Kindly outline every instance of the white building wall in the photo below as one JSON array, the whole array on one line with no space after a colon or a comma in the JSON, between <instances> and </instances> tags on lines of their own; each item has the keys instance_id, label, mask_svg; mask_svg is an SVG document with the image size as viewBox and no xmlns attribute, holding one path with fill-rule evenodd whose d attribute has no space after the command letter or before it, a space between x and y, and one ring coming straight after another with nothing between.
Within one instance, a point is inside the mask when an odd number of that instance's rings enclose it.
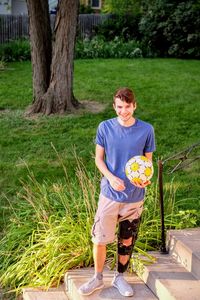
<instances>
[{"instance_id":1,"label":"white building wall","mask_svg":"<svg viewBox=\"0 0 200 300\"><path fill-rule=\"evenodd\" d=\"M15 15L19 15L28 14L27 9L27 5L25 0L12 0L12 14Z\"/></svg>"},{"instance_id":2,"label":"white building wall","mask_svg":"<svg viewBox=\"0 0 200 300\"><path fill-rule=\"evenodd\" d=\"M10 16L11 12L11 7L12 3L11 0L0 0L0 14L5 15L9 14Z\"/></svg>"},{"instance_id":3,"label":"white building wall","mask_svg":"<svg viewBox=\"0 0 200 300\"><path fill-rule=\"evenodd\" d=\"M50 0L48 1L49 3L49 10L53 9L57 6L58 2L58 0Z\"/></svg>"}]
</instances>

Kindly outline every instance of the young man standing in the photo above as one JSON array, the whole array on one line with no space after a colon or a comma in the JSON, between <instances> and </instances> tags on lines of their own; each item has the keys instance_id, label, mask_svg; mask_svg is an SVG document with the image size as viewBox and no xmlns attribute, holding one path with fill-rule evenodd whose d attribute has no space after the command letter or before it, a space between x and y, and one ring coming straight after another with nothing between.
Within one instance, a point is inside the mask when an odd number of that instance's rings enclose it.
<instances>
[{"instance_id":1,"label":"young man standing","mask_svg":"<svg viewBox=\"0 0 200 300\"><path fill-rule=\"evenodd\" d=\"M117 288L121 295L126 296L132 296L134 292L129 283L124 279L123 274L127 269L129 262L137 236L142 212L145 192L145 187L151 183L149 181L142 184L137 183L133 185L126 177L125 172L125 165L130 158L137 155L143 155L152 161L152 154L155 149L154 129L151 125L134 117L134 112L136 108L136 101L133 92L128 88L121 88L115 93L113 105L117 117L110 119L99 124L96 137L96 151L95 162L97 167L103 175L101 182L101 189L98 206L92 230L93 252L95 271L94 277L79 288L79 293L83 295L89 295L98 289L103 288L103 270L106 257L106 245L115 241L115 232L117 224L119 222L118 241L118 252L117 271L111 284Z\"/></svg>"}]
</instances>

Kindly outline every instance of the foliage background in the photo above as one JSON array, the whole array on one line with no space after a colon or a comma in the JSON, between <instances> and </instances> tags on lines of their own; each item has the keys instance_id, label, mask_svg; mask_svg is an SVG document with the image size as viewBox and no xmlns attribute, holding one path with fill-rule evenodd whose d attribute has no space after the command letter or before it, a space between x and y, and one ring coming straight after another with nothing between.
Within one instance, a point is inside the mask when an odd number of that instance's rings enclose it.
<instances>
[{"instance_id":1,"label":"foliage background","mask_svg":"<svg viewBox=\"0 0 200 300\"><path fill-rule=\"evenodd\" d=\"M83 39L77 36L76 51L76 58L95 58L99 57L106 58L111 58L150 57L163 57L190 58L199 59L200 55L200 0L174 1L168 0L140 1L117 1L107 0L104 9L112 15L102 24L95 27L94 31L91 35L87 36ZM30 48L28 40L26 41L14 41L8 44L0 45L0 60L10 61L25 60L30 59Z\"/></svg>"},{"instance_id":2,"label":"foliage background","mask_svg":"<svg viewBox=\"0 0 200 300\"><path fill-rule=\"evenodd\" d=\"M174 1L168 0L140 1L117 1L107 0L105 3L106 11L113 13L113 17L102 25L97 28L97 33L102 35L108 39L114 38L116 35L125 40L130 39L136 39L141 45L141 49L144 57L171 57L200 58L200 0L194 0L184 1L178 0Z\"/></svg>"}]
</instances>

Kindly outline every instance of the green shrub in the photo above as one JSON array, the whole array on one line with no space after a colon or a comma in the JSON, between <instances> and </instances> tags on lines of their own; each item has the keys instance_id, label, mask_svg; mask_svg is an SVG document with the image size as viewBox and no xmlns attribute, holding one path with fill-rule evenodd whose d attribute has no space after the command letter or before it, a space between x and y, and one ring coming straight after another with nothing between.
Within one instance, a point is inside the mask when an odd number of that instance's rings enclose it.
<instances>
[{"instance_id":1,"label":"green shrub","mask_svg":"<svg viewBox=\"0 0 200 300\"><path fill-rule=\"evenodd\" d=\"M79 9L79 14L89 14L94 13L94 10L90 7L92 6L88 5L80 4Z\"/></svg>"},{"instance_id":2,"label":"green shrub","mask_svg":"<svg viewBox=\"0 0 200 300\"><path fill-rule=\"evenodd\" d=\"M7 62L18 61L23 61L30 60L31 58L30 48L30 44L28 40L17 40L4 44L0 45L0 60L7 61Z\"/></svg>"},{"instance_id":3,"label":"green shrub","mask_svg":"<svg viewBox=\"0 0 200 300\"><path fill-rule=\"evenodd\" d=\"M142 57L142 52L140 48L139 42L132 40L125 42L121 39L119 37L115 37L113 41L106 42L104 38L100 37L95 37L92 39L78 40L76 44L75 54L75 58L127 58ZM28 41L14 41L7 44L0 46L0 60L5 61L15 61L30 60L31 58L30 50L30 46Z\"/></svg>"},{"instance_id":4,"label":"green shrub","mask_svg":"<svg viewBox=\"0 0 200 300\"><path fill-rule=\"evenodd\" d=\"M139 33L139 23L141 16L140 12L133 14L128 13L121 15L114 14L104 22L96 27L95 30L96 35L101 36L106 40L108 41L112 40L117 36L121 38L122 40L126 41L134 39L138 39L140 34Z\"/></svg>"},{"instance_id":5,"label":"green shrub","mask_svg":"<svg viewBox=\"0 0 200 300\"><path fill-rule=\"evenodd\" d=\"M140 12L141 0L104 0L103 3L103 12L110 13L112 13L122 15L129 13L133 14L138 12L139 10Z\"/></svg>"},{"instance_id":6,"label":"green shrub","mask_svg":"<svg viewBox=\"0 0 200 300\"><path fill-rule=\"evenodd\" d=\"M141 19L139 26L141 37L142 48L145 56L154 56L165 57L169 56L173 57L190 58L200 58L200 34L199 30L200 26L200 6L199 1L189 0L191 1L172 1L156 0L153 4L149 4Z\"/></svg>"},{"instance_id":7,"label":"green shrub","mask_svg":"<svg viewBox=\"0 0 200 300\"><path fill-rule=\"evenodd\" d=\"M82 40L77 41L75 55L76 58L129 58L142 57L142 51L141 51L139 43L133 40L126 42L125 42L121 39L117 37L114 38L114 40L107 42L102 38L98 37L94 37L94 38L90 40L86 39L82 41Z\"/></svg>"}]
</instances>

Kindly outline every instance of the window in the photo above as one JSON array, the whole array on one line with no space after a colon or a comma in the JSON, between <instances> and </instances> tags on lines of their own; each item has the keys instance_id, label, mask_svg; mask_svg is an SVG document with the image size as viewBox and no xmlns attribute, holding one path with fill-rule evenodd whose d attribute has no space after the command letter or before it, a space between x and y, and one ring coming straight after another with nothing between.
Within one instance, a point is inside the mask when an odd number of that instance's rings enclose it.
<instances>
[{"instance_id":1,"label":"window","mask_svg":"<svg viewBox=\"0 0 200 300\"><path fill-rule=\"evenodd\" d=\"M101 6L101 1L99 0L91 0L91 7L94 8L100 8Z\"/></svg>"}]
</instances>

